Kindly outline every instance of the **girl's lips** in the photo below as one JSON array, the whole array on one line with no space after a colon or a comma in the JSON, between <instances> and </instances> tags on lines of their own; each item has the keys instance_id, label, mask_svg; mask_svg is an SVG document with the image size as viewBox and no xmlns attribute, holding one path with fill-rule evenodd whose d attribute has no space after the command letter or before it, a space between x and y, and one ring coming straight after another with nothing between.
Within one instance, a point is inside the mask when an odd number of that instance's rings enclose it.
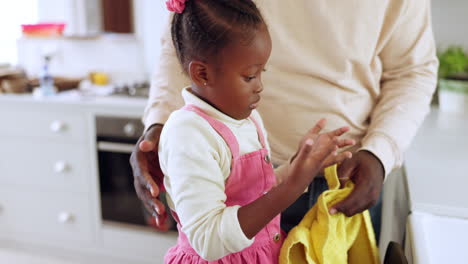
<instances>
[{"instance_id":1,"label":"girl's lips","mask_svg":"<svg viewBox=\"0 0 468 264\"><path fill-rule=\"evenodd\" d=\"M257 108L258 104L259 103L254 103L250 105L249 108L252 109L252 110Z\"/></svg>"},{"instance_id":2,"label":"girl's lips","mask_svg":"<svg viewBox=\"0 0 468 264\"><path fill-rule=\"evenodd\" d=\"M251 110L252 108L252 110L257 108L260 100L260 97L256 102L251 104L249 107Z\"/></svg>"}]
</instances>

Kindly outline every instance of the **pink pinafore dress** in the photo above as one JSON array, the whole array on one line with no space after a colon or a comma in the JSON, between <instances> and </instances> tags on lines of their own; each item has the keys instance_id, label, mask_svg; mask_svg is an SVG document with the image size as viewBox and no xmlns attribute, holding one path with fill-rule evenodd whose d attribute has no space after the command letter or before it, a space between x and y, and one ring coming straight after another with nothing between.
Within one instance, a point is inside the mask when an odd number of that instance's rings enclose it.
<instances>
[{"instance_id":1,"label":"pink pinafore dress","mask_svg":"<svg viewBox=\"0 0 468 264\"><path fill-rule=\"evenodd\" d=\"M259 138L263 149L240 156L239 155L239 145L232 131L223 123L209 116L196 106L190 105L186 105L183 109L195 112L206 120L223 138L229 147L232 154L231 172L226 182L225 191L227 197L225 204L228 206L238 205L243 206L250 203L268 192L275 185L276 180L267 150L265 147L264 136L257 122L251 117L256 127ZM252 245L239 252L233 253L215 261L207 261L201 258L190 245L186 236L181 230L181 225L175 212L173 212L174 217L178 223L178 227L179 235L177 244L168 251L163 262L170 264L186 264L195 263L199 264L212 263L234 264L239 263L253 264L258 263L263 264L278 263L279 252L284 239L284 235L280 228L280 215L277 216L255 236L255 239Z\"/></svg>"}]
</instances>

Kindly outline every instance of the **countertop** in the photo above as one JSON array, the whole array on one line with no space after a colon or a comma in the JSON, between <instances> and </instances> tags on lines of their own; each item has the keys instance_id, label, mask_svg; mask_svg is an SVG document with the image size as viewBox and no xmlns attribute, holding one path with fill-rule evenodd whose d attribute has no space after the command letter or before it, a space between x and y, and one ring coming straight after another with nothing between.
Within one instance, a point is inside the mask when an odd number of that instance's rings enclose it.
<instances>
[{"instance_id":1,"label":"countertop","mask_svg":"<svg viewBox=\"0 0 468 264\"><path fill-rule=\"evenodd\" d=\"M68 93L68 94L53 96L51 97L37 98L29 94L0 94L0 104L3 106L7 104L17 105L25 103L33 105L43 105L45 110L50 106L57 110L57 104L65 110L84 111L91 111L95 113L116 116L134 117L141 118L147 102L146 98L124 96L120 95L98 96L86 96L75 93Z\"/></svg>"},{"instance_id":2,"label":"countertop","mask_svg":"<svg viewBox=\"0 0 468 264\"><path fill-rule=\"evenodd\" d=\"M468 252L466 249L468 242L468 220L453 217L437 216L425 213L415 212L410 215L408 219L408 239L411 240L412 248L411 253L405 253L412 256L410 263L434 264L441 263L465 263L468 258Z\"/></svg>"},{"instance_id":3,"label":"countertop","mask_svg":"<svg viewBox=\"0 0 468 264\"><path fill-rule=\"evenodd\" d=\"M405 157L405 165L409 197L410 212L423 212L443 216L464 218L468 219L468 113L452 113L440 111L436 108L432 108L430 113L419 130Z\"/></svg>"}]
</instances>

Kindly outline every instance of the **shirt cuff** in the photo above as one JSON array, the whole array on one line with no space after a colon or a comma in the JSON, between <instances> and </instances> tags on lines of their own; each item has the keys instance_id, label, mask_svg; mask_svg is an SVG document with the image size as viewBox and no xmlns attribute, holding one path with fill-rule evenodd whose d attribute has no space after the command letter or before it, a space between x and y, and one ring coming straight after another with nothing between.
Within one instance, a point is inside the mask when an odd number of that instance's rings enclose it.
<instances>
[{"instance_id":1,"label":"shirt cuff","mask_svg":"<svg viewBox=\"0 0 468 264\"><path fill-rule=\"evenodd\" d=\"M246 237L240 225L238 218L238 211L241 206L237 205L235 206L229 206L225 208L222 217L220 229L220 237L224 238L225 247L228 251L233 253L241 251L246 248L250 246L254 242L255 238L249 239Z\"/></svg>"},{"instance_id":2,"label":"shirt cuff","mask_svg":"<svg viewBox=\"0 0 468 264\"><path fill-rule=\"evenodd\" d=\"M394 142L391 138L384 134L379 132L375 132L368 135L362 140L362 147L357 150L365 150L370 152L376 156L381 162L383 164L385 177L392 172L393 169L401 165L401 160L397 145Z\"/></svg>"},{"instance_id":3,"label":"shirt cuff","mask_svg":"<svg viewBox=\"0 0 468 264\"><path fill-rule=\"evenodd\" d=\"M172 111L159 108L157 110L153 108L150 108L153 106L149 106L148 105L149 109L147 109L145 114L143 118L143 122L145 126L145 132L151 125L156 124L164 124L168 119Z\"/></svg>"}]
</instances>

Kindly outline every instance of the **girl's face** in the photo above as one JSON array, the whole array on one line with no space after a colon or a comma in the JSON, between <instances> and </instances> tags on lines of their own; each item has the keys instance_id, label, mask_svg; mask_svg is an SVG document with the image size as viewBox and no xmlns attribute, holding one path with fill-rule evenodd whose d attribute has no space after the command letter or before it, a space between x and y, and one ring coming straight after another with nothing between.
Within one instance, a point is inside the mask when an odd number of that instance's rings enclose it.
<instances>
[{"instance_id":1,"label":"girl's face","mask_svg":"<svg viewBox=\"0 0 468 264\"><path fill-rule=\"evenodd\" d=\"M200 96L213 106L222 112L231 117L238 120L244 119L250 116L252 110L256 108L260 100L260 93L263 89L261 75L269 58L272 47L271 38L265 25L255 33L255 37L247 44L240 41L229 45L221 51L216 64L207 64L207 78L206 85L202 84Z\"/></svg>"}]
</instances>

